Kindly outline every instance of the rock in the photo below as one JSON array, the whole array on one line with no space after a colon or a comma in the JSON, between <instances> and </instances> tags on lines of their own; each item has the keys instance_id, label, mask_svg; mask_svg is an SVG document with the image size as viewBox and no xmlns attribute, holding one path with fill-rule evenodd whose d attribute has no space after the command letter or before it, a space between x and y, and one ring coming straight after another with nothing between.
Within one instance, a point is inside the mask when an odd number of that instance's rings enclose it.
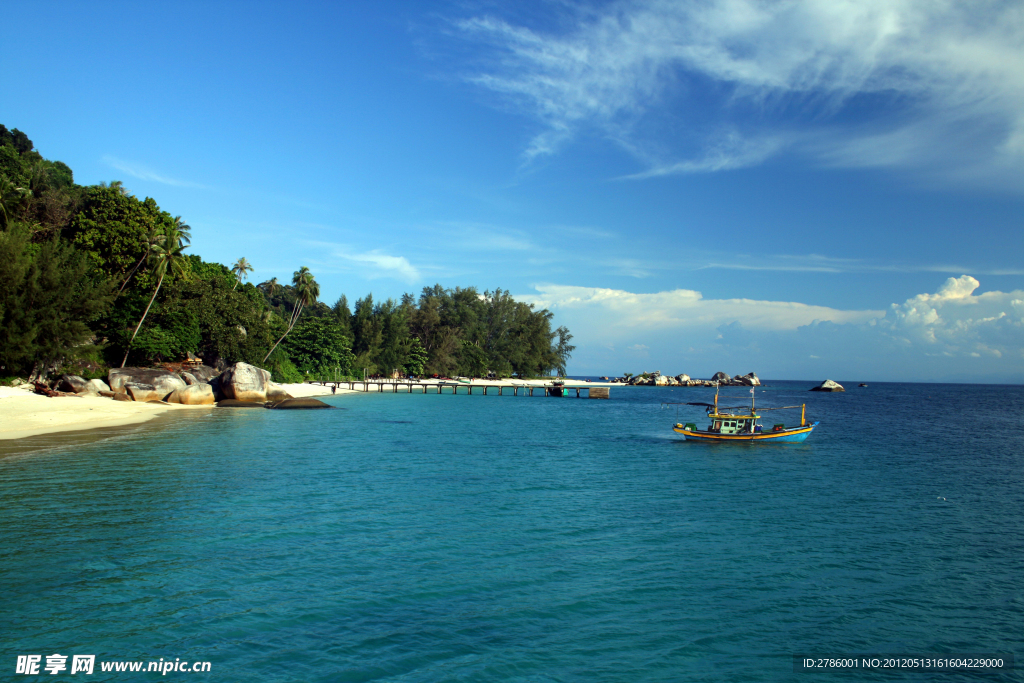
<instances>
[{"instance_id":1,"label":"rock","mask_svg":"<svg viewBox=\"0 0 1024 683\"><path fill-rule=\"evenodd\" d=\"M185 381L186 385L191 386L200 383L198 379L193 375L187 371L183 371L178 374Z\"/></svg>"},{"instance_id":2,"label":"rock","mask_svg":"<svg viewBox=\"0 0 1024 683\"><path fill-rule=\"evenodd\" d=\"M722 383L726 383L730 381L730 377L726 373L722 372L716 372L714 376L710 379L713 381Z\"/></svg>"},{"instance_id":3,"label":"rock","mask_svg":"<svg viewBox=\"0 0 1024 683\"><path fill-rule=\"evenodd\" d=\"M684 373L676 376L676 380L681 384L688 382L691 380L690 376Z\"/></svg>"},{"instance_id":4,"label":"rock","mask_svg":"<svg viewBox=\"0 0 1024 683\"><path fill-rule=\"evenodd\" d=\"M171 393L167 400L170 403L177 403L185 405L212 405L216 403L216 398L212 386L208 384L195 384L182 389L178 389Z\"/></svg>"},{"instance_id":5,"label":"rock","mask_svg":"<svg viewBox=\"0 0 1024 683\"><path fill-rule=\"evenodd\" d=\"M127 395L123 394L116 394L111 391L101 391L97 394L102 397L113 398L120 395Z\"/></svg>"},{"instance_id":6,"label":"rock","mask_svg":"<svg viewBox=\"0 0 1024 683\"><path fill-rule=\"evenodd\" d=\"M731 382L733 385L748 386L760 386L760 382L755 373L751 372L746 375L736 375Z\"/></svg>"},{"instance_id":7,"label":"rock","mask_svg":"<svg viewBox=\"0 0 1024 683\"><path fill-rule=\"evenodd\" d=\"M218 388L220 392L225 398L258 403L265 403L267 399L267 387L271 376L269 372L241 362L226 369L219 377Z\"/></svg>"},{"instance_id":8,"label":"rock","mask_svg":"<svg viewBox=\"0 0 1024 683\"><path fill-rule=\"evenodd\" d=\"M265 404L247 401L242 401L234 399L224 399L215 403L219 407L242 408L264 408Z\"/></svg>"},{"instance_id":9,"label":"rock","mask_svg":"<svg viewBox=\"0 0 1024 683\"><path fill-rule=\"evenodd\" d=\"M312 409L331 408L331 406L315 398L290 398L272 406L273 409Z\"/></svg>"},{"instance_id":10,"label":"rock","mask_svg":"<svg viewBox=\"0 0 1024 683\"><path fill-rule=\"evenodd\" d=\"M102 395L104 392L111 393L111 388L107 384L107 383L100 379L92 379L87 382L90 390Z\"/></svg>"},{"instance_id":11,"label":"rock","mask_svg":"<svg viewBox=\"0 0 1024 683\"><path fill-rule=\"evenodd\" d=\"M843 392L846 390L839 384L827 378L822 384L809 390L811 391L834 392Z\"/></svg>"},{"instance_id":12,"label":"rock","mask_svg":"<svg viewBox=\"0 0 1024 683\"><path fill-rule=\"evenodd\" d=\"M153 385L147 384L130 382L123 385L123 388L129 397L136 402L146 402L154 400L161 400L162 396Z\"/></svg>"},{"instance_id":13,"label":"rock","mask_svg":"<svg viewBox=\"0 0 1024 683\"><path fill-rule=\"evenodd\" d=\"M63 374L55 387L57 390L74 393L83 393L88 391L88 382L80 376Z\"/></svg>"},{"instance_id":14,"label":"rock","mask_svg":"<svg viewBox=\"0 0 1024 683\"><path fill-rule=\"evenodd\" d=\"M152 385L155 391L162 392L159 397L161 399L178 389L187 387L186 383L179 376L158 368L140 368L130 367L113 369L109 371L108 377L110 389L116 392L120 391L127 383L145 384Z\"/></svg>"},{"instance_id":15,"label":"rock","mask_svg":"<svg viewBox=\"0 0 1024 683\"><path fill-rule=\"evenodd\" d=\"M293 398L281 385L273 382L268 382L266 395L268 402L276 403Z\"/></svg>"},{"instance_id":16,"label":"rock","mask_svg":"<svg viewBox=\"0 0 1024 683\"><path fill-rule=\"evenodd\" d=\"M113 394L113 400L118 401L130 401L132 400L127 393L118 392Z\"/></svg>"},{"instance_id":17,"label":"rock","mask_svg":"<svg viewBox=\"0 0 1024 683\"><path fill-rule=\"evenodd\" d=\"M660 373L652 377L653 384L656 386L665 386L669 384L669 378L661 375Z\"/></svg>"},{"instance_id":18,"label":"rock","mask_svg":"<svg viewBox=\"0 0 1024 683\"><path fill-rule=\"evenodd\" d=\"M188 372L201 383L208 383L212 379L218 376L221 372L213 367L206 365L193 366Z\"/></svg>"}]
</instances>

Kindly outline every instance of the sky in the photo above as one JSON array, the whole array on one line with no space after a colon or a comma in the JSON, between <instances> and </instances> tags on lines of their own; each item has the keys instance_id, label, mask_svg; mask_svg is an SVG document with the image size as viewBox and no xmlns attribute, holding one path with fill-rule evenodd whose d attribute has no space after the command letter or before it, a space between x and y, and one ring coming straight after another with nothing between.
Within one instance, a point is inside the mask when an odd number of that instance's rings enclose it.
<instances>
[{"instance_id":1,"label":"sky","mask_svg":"<svg viewBox=\"0 0 1024 683\"><path fill-rule=\"evenodd\" d=\"M256 283L309 266L321 285L321 300L397 297L433 285L502 289L548 310L574 334L570 375L606 375L648 371L706 377L718 371L780 379L1024 383L1024 7L1019 2L904 0L545 2L22 3L5 8L0 123L27 133L43 156L68 163L80 185L116 180L192 225L192 252L228 265L247 257Z\"/></svg>"}]
</instances>

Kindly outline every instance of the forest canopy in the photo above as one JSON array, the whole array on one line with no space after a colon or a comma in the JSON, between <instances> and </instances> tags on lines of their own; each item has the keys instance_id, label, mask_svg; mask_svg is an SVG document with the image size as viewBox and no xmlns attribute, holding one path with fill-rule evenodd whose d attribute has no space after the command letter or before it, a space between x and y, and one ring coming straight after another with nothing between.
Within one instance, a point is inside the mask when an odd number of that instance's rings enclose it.
<instances>
[{"instance_id":1,"label":"forest canopy","mask_svg":"<svg viewBox=\"0 0 1024 683\"><path fill-rule=\"evenodd\" d=\"M71 372L87 377L103 377L109 367L175 362L194 354L215 367L242 361L269 369L278 381L372 375L540 376L555 372L564 375L573 347L568 329L552 327L553 313L516 300L506 291L434 286L396 300L375 301L371 293L351 304L344 294L331 306L319 300L319 285L308 268L298 268L289 284L270 279L255 285L246 281L253 266L243 257L230 268L190 252L192 229L182 218L161 209L153 198L138 199L120 183L78 186L68 165L43 158L25 132L0 127L0 376L42 376L55 372Z\"/></svg>"}]
</instances>

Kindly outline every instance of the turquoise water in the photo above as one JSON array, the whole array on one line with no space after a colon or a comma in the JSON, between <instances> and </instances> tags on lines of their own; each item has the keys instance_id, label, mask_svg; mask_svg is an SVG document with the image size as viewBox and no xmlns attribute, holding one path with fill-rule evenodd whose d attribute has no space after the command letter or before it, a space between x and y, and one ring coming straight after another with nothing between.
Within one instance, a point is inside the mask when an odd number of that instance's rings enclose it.
<instances>
[{"instance_id":1,"label":"turquoise water","mask_svg":"<svg viewBox=\"0 0 1024 683\"><path fill-rule=\"evenodd\" d=\"M804 445L699 444L677 440L670 425L704 416L701 408L662 407L662 402L710 399L710 390L613 387L611 400L418 394L331 396L334 411L214 411L96 441L0 458L0 663L13 678L17 654L95 654L98 660L210 660L211 674L169 673L166 677L229 681L755 681L887 678L884 674L793 673L792 655L810 653L1024 653L1024 387L877 384L839 394L808 393L809 383L776 382L756 394L762 407L808 402L808 417L823 422ZM896 674L898 680L975 680L967 674ZM158 674L101 673L98 669L88 680L151 680ZM1015 671L981 677L987 680L1023 680Z\"/></svg>"}]
</instances>

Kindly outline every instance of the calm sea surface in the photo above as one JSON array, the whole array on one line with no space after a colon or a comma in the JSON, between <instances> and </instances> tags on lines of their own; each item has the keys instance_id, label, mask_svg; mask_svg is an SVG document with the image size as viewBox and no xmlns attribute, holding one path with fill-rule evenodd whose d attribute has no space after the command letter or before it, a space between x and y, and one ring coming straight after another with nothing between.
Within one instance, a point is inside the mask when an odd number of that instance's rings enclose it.
<instances>
[{"instance_id":1,"label":"calm sea surface","mask_svg":"<svg viewBox=\"0 0 1024 683\"><path fill-rule=\"evenodd\" d=\"M1013 653L1024 659L1024 387L847 383L846 394L809 393L810 382L771 382L756 393L759 407L807 402L809 417L822 423L804 445L701 444L681 441L671 424L703 417L703 409L661 405L665 402L710 400L710 389L612 387L610 401L487 395L366 395L330 397L333 411L216 410L69 446L10 448L0 460L0 671L3 679L36 680L13 674L19 654L95 654L98 660L204 660L213 663L210 674L170 673L163 679L234 681L607 681L1022 680L1024 668L993 675L793 673L794 653ZM156 680L157 674L102 673L44 677L48 680ZM799 422L799 411L766 414L765 424Z\"/></svg>"}]
</instances>

